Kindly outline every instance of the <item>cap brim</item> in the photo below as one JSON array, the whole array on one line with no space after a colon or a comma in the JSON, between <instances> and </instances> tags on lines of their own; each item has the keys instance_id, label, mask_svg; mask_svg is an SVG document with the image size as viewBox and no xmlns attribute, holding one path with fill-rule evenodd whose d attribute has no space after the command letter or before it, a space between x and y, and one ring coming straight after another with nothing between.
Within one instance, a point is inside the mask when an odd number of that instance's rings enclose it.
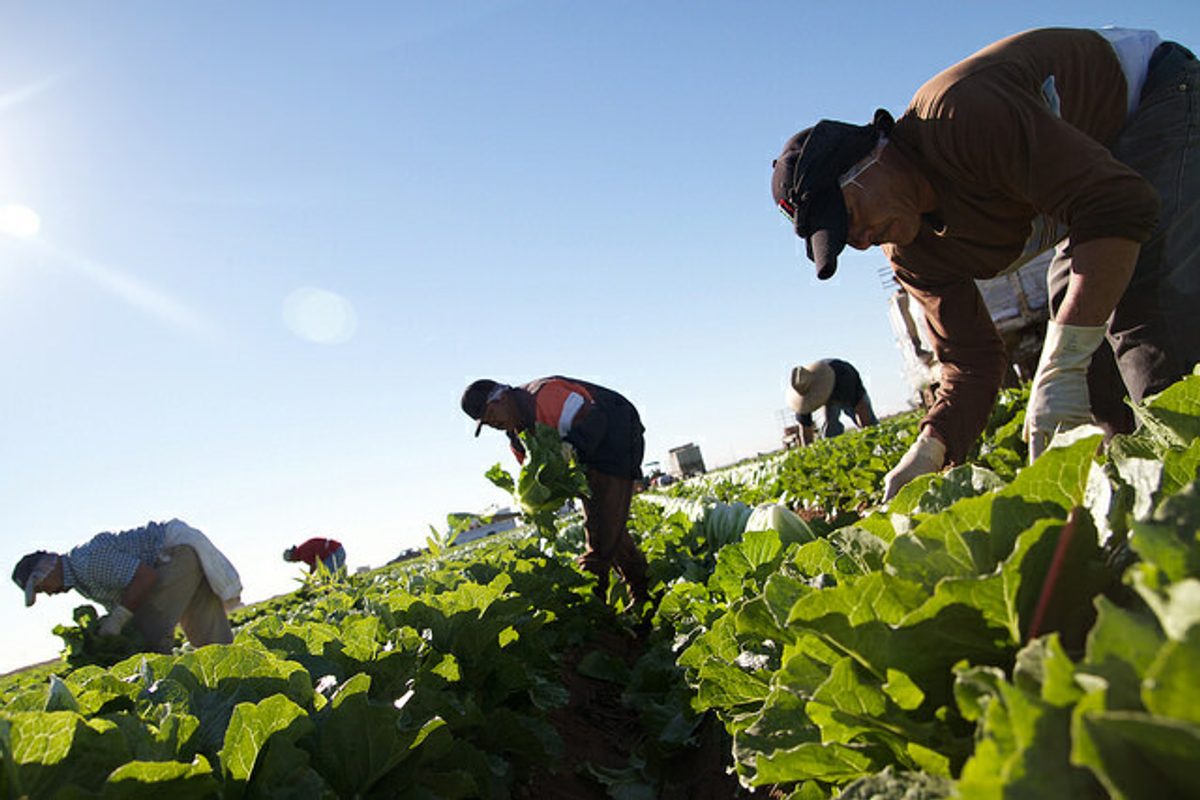
<instances>
[{"instance_id":1,"label":"cap brim","mask_svg":"<svg viewBox=\"0 0 1200 800\"><path fill-rule=\"evenodd\" d=\"M479 436L481 431L484 424L482 418L478 423L475 433L476 438Z\"/></svg>"},{"instance_id":2,"label":"cap brim","mask_svg":"<svg viewBox=\"0 0 1200 800\"><path fill-rule=\"evenodd\" d=\"M833 231L826 229L816 231L809 237L809 246L811 250L811 257L815 265L818 279L827 280L835 274L837 267L837 258L844 247L844 237L837 236Z\"/></svg>"},{"instance_id":3,"label":"cap brim","mask_svg":"<svg viewBox=\"0 0 1200 800\"><path fill-rule=\"evenodd\" d=\"M27 580L24 587L25 595L25 606L30 607L35 603L36 599L37 583L39 582L35 575L31 575Z\"/></svg>"},{"instance_id":4,"label":"cap brim","mask_svg":"<svg viewBox=\"0 0 1200 800\"><path fill-rule=\"evenodd\" d=\"M815 263L818 279L825 280L833 276L837 268L837 258L845 246L848 233L848 215L841 189L836 186L818 193L811 198L804 218L806 230L806 249L808 257Z\"/></svg>"}]
</instances>

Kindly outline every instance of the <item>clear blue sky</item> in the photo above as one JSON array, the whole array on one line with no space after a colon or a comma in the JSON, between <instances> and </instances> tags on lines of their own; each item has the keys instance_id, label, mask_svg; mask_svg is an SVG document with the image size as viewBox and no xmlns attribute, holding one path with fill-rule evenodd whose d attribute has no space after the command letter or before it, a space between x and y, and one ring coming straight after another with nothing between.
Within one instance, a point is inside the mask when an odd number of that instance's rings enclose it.
<instances>
[{"instance_id":1,"label":"clear blue sky","mask_svg":"<svg viewBox=\"0 0 1200 800\"><path fill-rule=\"evenodd\" d=\"M249 601L290 589L297 570L279 559L283 547L318 533L343 539L352 565L379 565L445 522L445 513L506 501L481 475L495 461L513 466L501 435L489 430L477 440L457 401L467 382L484 375L512 383L563 372L616 388L638 404L647 427L647 459L665 460L668 448L695 441L711 467L777 447L785 377L791 365L837 355L859 366L880 412L904 409L907 394L887 318L878 252L847 255L836 280L820 285L768 193L770 162L788 136L823 116L864 122L878 105L899 113L914 89L934 73L1001 36L1042 25L1147 27L1192 46L1200 45L1200 4L1091 0L1065 3L525 2L400 3L5 3L0 10L0 274L0 557L6 577L21 553L40 547L65 550L96 533L178 516L206 532L240 567ZM0 670L53 655L59 644L47 631L80 601L76 594L41 600L28 612L12 586L0 594L5 627Z\"/></svg>"}]
</instances>

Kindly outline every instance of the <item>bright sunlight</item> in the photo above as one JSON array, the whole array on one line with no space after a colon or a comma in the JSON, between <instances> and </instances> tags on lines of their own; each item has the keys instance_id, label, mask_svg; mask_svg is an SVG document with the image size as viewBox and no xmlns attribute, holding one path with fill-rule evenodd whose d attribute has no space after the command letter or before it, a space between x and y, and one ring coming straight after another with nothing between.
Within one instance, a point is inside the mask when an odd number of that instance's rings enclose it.
<instances>
[{"instance_id":1,"label":"bright sunlight","mask_svg":"<svg viewBox=\"0 0 1200 800\"><path fill-rule=\"evenodd\" d=\"M0 207L0 233L9 236L19 238L32 238L37 236L41 227L41 218L36 212L27 206L20 204L8 204Z\"/></svg>"}]
</instances>

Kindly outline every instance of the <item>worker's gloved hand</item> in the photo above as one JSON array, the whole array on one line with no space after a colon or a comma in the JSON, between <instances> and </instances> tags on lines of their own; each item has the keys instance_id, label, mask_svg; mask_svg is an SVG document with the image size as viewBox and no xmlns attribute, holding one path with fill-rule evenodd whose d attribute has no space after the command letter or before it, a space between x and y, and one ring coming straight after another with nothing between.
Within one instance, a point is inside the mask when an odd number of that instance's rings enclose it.
<instances>
[{"instance_id":1,"label":"worker's gloved hand","mask_svg":"<svg viewBox=\"0 0 1200 800\"><path fill-rule=\"evenodd\" d=\"M889 500L904 486L915 478L941 469L945 460L945 444L926 430L923 430L917 439L893 469L887 473L884 480L885 500Z\"/></svg>"},{"instance_id":2,"label":"worker's gloved hand","mask_svg":"<svg viewBox=\"0 0 1200 800\"><path fill-rule=\"evenodd\" d=\"M101 636L115 636L120 634L123 629L133 617L133 612L122 605L118 605L108 614L99 621L98 631Z\"/></svg>"},{"instance_id":3,"label":"worker's gloved hand","mask_svg":"<svg viewBox=\"0 0 1200 800\"><path fill-rule=\"evenodd\" d=\"M1050 320L1048 325L1039 364L1035 375L1027 408L1022 437L1028 443L1031 463L1045 450L1056 431L1069 429L1092 421L1087 384L1087 372L1091 357L1105 335L1105 327L1062 325Z\"/></svg>"},{"instance_id":4,"label":"worker's gloved hand","mask_svg":"<svg viewBox=\"0 0 1200 800\"><path fill-rule=\"evenodd\" d=\"M561 445L561 451L564 461L570 462L576 458L576 451L572 444L564 440Z\"/></svg>"}]
</instances>

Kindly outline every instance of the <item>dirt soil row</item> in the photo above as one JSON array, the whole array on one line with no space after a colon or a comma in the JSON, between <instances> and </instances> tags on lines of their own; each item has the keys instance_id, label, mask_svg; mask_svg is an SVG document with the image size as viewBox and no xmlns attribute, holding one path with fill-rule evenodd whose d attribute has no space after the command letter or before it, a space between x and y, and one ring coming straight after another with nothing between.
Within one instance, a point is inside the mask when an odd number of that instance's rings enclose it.
<instances>
[{"instance_id":1,"label":"dirt soil row","mask_svg":"<svg viewBox=\"0 0 1200 800\"><path fill-rule=\"evenodd\" d=\"M579 674L576 668L580 660L595 650L620 658L631 668L645 649L646 638L617 631L602 631L585 647L568 654L564 659L563 682L569 693L569 702L549 716L563 742L565 755L558 770L537 772L516 795L524 800L607 800L610 796L606 788L582 769L587 764L614 769L626 768L644 737L636 712L622 703L623 686ZM671 781L658 796L666 800L725 800L751 797L727 771L730 760L728 740L716 719L708 719L698 733L699 745L683 753L665 767Z\"/></svg>"}]
</instances>

